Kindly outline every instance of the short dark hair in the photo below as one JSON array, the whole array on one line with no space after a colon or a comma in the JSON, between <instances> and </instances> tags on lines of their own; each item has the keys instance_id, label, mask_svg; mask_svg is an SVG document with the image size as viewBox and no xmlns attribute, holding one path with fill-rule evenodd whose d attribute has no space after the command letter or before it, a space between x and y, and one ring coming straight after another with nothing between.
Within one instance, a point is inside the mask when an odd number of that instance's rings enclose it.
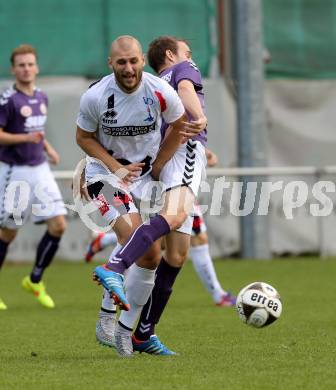
<instances>
[{"instance_id":1,"label":"short dark hair","mask_svg":"<svg viewBox=\"0 0 336 390\"><path fill-rule=\"evenodd\" d=\"M166 50L171 50L175 54L177 54L178 47L177 43L181 40L175 37L166 35L168 36L161 36L152 41L149 45L147 53L147 58L149 66L157 73L162 65L164 65L166 56Z\"/></svg>"},{"instance_id":2,"label":"short dark hair","mask_svg":"<svg viewBox=\"0 0 336 390\"><path fill-rule=\"evenodd\" d=\"M33 54L37 60L37 53L35 48L28 44L21 44L21 45L13 49L10 57L10 61L12 65L14 65L15 59L15 58L17 55L26 54Z\"/></svg>"}]
</instances>

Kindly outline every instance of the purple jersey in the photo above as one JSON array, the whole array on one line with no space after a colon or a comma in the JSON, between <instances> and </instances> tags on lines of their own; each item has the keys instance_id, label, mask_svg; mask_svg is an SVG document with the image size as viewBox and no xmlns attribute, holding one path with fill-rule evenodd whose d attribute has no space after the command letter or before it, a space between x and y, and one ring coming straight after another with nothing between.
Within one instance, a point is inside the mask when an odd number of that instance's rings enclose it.
<instances>
[{"instance_id":1,"label":"purple jersey","mask_svg":"<svg viewBox=\"0 0 336 390\"><path fill-rule=\"evenodd\" d=\"M191 81L197 94L200 101L203 112L205 112L204 94L203 89L202 81L200 72L196 65L191 61L184 61L170 67L166 69L160 73L160 77L165 80L177 91L179 82L183 80L187 80ZM207 132L206 128L191 139L200 141L204 145L206 145L207 139ZM167 125L163 127L163 133L167 129ZM189 113L187 112L190 121L192 119Z\"/></svg>"},{"instance_id":2,"label":"purple jersey","mask_svg":"<svg viewBox=\"0 0 336 390\"><path fill-rule=\"evenodd\" d=\"M45 125L47 118L47 112L48 100L46 95L40 89L35 89L33 96L29 96L14 88L9 88L0 97L0 126L6 132L14 134L21 134L38 131L45 132ZM45 161L44 144L43 139L39 144L29 143L22 143L11 145L0 145L0 161L13 165L24 165L35 166L40 164Z\"/></svg>"}]
</instances>

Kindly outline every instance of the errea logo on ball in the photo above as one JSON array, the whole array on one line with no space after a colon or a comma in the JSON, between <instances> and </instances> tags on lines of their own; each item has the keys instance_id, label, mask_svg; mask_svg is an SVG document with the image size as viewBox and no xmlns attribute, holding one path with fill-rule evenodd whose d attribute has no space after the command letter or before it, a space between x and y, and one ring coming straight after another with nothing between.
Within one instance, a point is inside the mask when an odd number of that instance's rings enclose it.
<instances>
[{"instance_id":1,"label":"errea logo on ball","mask_svg":"<svg viewBox=\"0 0 336 390\"><path fill-rule=\"evenodd\" d=\"M279 307L278 303L270 299L263 295L256 293L252 293L251 297L251 301L260 303L266 307L273 310L275 312L277 311Z\"/></svg>"}]
</instances>

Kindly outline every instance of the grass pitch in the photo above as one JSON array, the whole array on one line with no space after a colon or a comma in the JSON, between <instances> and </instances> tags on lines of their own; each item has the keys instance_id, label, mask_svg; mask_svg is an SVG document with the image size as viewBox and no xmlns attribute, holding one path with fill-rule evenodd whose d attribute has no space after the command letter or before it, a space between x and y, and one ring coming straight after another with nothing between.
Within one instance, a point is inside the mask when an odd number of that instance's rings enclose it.
<instances>
[{"instance_id":1,"label":"grass pitch","mask_svg":"<svg viewBox=\"0 0 336 390\"><path fill-rule=\"evenodd\" d=\"M173 296L157 331L161 339L172 349L178 352L179 356L166 358L140 354L131 359L120 359L112 349L98 345L95 340L95 323L100 301L100 289L90 281L93 265L66 263L56 261L47 272L45 278L49 292L55 300L57 307L53 310L44 309L20 287L21 278L30 272L30 265L5 265L1 273L0 295L10 308L6 311L0 311L0 389L128 389L230 389L336 389L336 366L335 362L336 342L335 333L336 261L313 259L282 259L270 261L243 261L237 260L219 261L215 263L219 277L225 288L230 288L236 293L244 286L253 281L265 281L277 288L283 300L283 312L281 318L266 329L251 329L240 321L234 309L215 307L194 272L189 262L178 278Z\"/></svg>"}]
</instances>

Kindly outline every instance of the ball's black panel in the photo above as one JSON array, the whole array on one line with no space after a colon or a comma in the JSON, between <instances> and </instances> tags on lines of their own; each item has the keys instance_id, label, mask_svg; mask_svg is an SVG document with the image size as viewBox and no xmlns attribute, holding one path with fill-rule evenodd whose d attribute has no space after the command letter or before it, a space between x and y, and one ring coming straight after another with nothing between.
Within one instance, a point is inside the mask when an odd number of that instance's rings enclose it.
<instances>
[{"instance_id":1,"label":"ball's black panel","mask_svg":"<svg viewBox=\"0 0 336 390\"><path fill-rule=\"evenodd\" d=\"M277 319L276 317L269 313L268 314L268 318L264 325L263 326L263 327L271 324Z\"/></svg>"},{"instance_id":2,"label":"ball's black panel","mask_svg":"<svg viewBox=\"0 0 336 390\"><path fill-rule=\"evenodd\" d=\"M256 308L256 307L242 303L242 306L244 314L245 315L248 320L250 316Z\"/></svg>"},{"instance_id":3,"label":"ball's black panel","mask_svg":"<svg viewBox=\"0 0 336 390\"><path fill-rule=\"evenodd\" d=\"M260 283L255 283L249 287L248 290L254 289L256 290L263 291L262 286L261 287Z\"/></svg>"}]
</instances>

